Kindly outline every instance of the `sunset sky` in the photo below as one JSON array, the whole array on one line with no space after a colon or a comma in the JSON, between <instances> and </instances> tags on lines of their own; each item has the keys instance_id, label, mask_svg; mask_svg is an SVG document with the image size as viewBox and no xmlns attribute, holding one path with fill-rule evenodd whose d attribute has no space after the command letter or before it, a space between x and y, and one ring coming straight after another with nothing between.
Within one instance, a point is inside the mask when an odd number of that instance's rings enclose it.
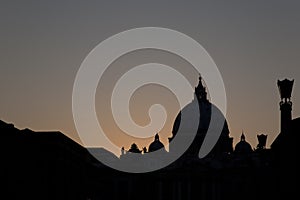
<instances>
[{"instance_id":1,"label":"sunset sky","mask_svg":"<svg viewBox=\"0 0 300 200\"><path fill-rule=\"evenodd\" d=\"M300 117L300 11L300 2L296 1L224 1L216 3L209 1L190 2L178 1L20 1L1 1L0 12L0 94L0 119L13 124L20 129L27 128L37 131L59 130L80 143L72 117L72 90L76 74L83 60L94 47L107 38L124 30L140 27L162 27L177 30L195 39L206 49L217 65L223 78L227 95L227 119L231 135L234 139L234 145L238 142L243 129L247 139L254 148L257 144L256 134L268 134L267 146L271 144L279 132L279 93L277 87L277 79L289 78L296 79L292 96L293 106L293 118ZM121 75L123 67L154 60L163 62L169 60L168 64L186 70L196 87L198 76L188 70L187 63L166 52L149 50L133 53L117 60L106 77L108 82L99 83L96 98L97 115L105 126L105 130L116 144L128 148L133 141L140 147L147 145L153 138L143 141L125 136L107 118L106 108L102 102L108 89L116 78ZM168 120L166 126L161 132L161 138L165 143L171 135L172 124L178 110L174 96L164 88L157 86L148 87L146 86L137 91L133 99L132 115L138 124L146 125L148 121L148 108L154 103L163 103L168 111Z\"/></svg>"}]
</instances>

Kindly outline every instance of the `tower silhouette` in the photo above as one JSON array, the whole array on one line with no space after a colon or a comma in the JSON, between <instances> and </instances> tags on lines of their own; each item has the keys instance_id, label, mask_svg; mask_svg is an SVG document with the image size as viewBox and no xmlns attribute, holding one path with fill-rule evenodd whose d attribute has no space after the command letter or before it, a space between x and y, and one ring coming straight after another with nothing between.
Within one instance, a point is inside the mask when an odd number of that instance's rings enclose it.
<instances>
[{"instance_id":1,"label":"tower silhouette","mask_svg":"<svg viewBox=\"0 0 300 200\"><path fill-rule=\"evenodd\" d=\"M286 132L290 123L292 119L292 107L291 96L294 80L291 80L285 79L281 81L279 79L277 83L279 90L281 99L280 103L281 117L281 132Z\"/></svg>"}]
</instances>

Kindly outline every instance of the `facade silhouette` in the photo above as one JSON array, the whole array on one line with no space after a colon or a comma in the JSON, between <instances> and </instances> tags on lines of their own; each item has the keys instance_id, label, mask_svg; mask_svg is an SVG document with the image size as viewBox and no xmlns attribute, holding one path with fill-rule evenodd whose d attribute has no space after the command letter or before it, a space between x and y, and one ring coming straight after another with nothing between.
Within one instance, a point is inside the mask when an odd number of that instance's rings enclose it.
<instances>
[{"instance_id":1,"label":"facade silhouette","mask_svg":"<svg viewBox=\"0 0 300 200\"><path fill-rule=\"evenodd\" d=\"M180 111L174 123L170 143L175 138L180 126L185 126L189 129L189 124L180 124L180 118L183 113L193 112L194 105L198 104L200 115L197 135L188 150L174 163L158 171L141 174L133 174L116 171L102 164L93 157L88 150L70 139L60 132L35 132L28 129L20 130L0 120L0 129L2 137L2 157L1 168L2 194L10 199L156 199L206 199L210 200L229 199L288 199L297 194L297 187L291 181L297 181L299 157L296 152L299 140L300 124L300 118L292 119L292 107L291 96L293 81L285 80L277 82L280 92L281 131L270 147L266 148L267 134L257 135L258 142L255 149L247 142L247 133L242 132L240 140L233 149L232 139L229 134L228 124L221 112L208 100L206 90L200 77L199 83L195 90L195 97L193 101ZM219 117L225 121L221 135L212 151L203 159L198 159L198 153L206 133L210 119L212 108L219 112ZM134 153L140 154L155 151L166 147L161 142L157 133L149 147L140 149L134 142L128 150L122 147L120 158L102 148L88 149L102 156L106 156L116 160L122 160ZM172 144L168 150L172 152Z\"/></svg>"}]
</instances>

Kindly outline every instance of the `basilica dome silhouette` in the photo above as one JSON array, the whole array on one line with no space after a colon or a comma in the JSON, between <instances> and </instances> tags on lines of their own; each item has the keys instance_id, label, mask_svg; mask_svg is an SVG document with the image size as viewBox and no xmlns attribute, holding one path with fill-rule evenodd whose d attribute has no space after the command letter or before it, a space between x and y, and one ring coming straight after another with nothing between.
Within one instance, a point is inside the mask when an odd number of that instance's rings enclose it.
<instances>
[{"instance_id":1,"label":"basilica dome silhouette","mask_svg":"<svg viewBox=\"0 0 300 200\"><path fill-rule=\"evenodd\" d=\"M153 142L149 145L148 152L152 152L158 150L162 148L164 148L164 147L163 143L159 140L159 137L158 132L155 136L155 138Z\"/></svg>"},{"instance_id":2,"label":"basilica dome silhouette","mask_svg":"<svg viewBox=\"0 0 300 200\"><path fill-rule=\"evenodd\" d=\"M252 148L250 144L245 140L245 136L244 133L242 133L240 142L237 143L235 147L235 152L238 153L247 154L245 153L250 153L252 152Z\"/></svg>"},{"instance_id":3,"label":"basilica dome silhouette","mask_svg":"<svg viewBox=\"0 0 300 200\"><path fill-rule=\"evenodd\" d=\"M208 128L212 128L212 132L218 137L217 142L210 153L210 155L224 153L231 153L233 150L232 146L233 138L229 137L229 130L227 122L224 116L220 110L216 106L209 102L207 95L206 88L203 86L201 77L199 77L199 82L196 88L195 86L194 98L191 103L187 104L178 114L173 125L172 133L172 137L169 138L170 146L170 151L172 151L172 145L171 143L179 131L184 135L188 135L197 131L196 135L192 143L184 155L190 157L198 157L199 152L205 137L207 133ZM210 127L210 125L212 114L212 110L214 114L214 119L213 123L222 123L223 128L219 134L220 130L214 130L214 126ZM195 124L198 125L195 130ZM184 116L184 120L182 116Z\"/></svg>"}]
</instances>

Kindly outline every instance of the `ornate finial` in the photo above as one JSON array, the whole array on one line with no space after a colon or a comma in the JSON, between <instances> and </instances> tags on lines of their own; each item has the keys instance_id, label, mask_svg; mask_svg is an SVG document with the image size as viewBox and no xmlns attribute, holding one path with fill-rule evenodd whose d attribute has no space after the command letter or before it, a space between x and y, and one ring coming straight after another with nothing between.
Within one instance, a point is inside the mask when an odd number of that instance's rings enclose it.
<instances>
[{"instance_id":1,"label":"ornate finial","mask_svg":"<svg viewBox=\"0 0 300 200\"><path fill-rule=\"evenodd\" d=\"M259 134L261 135L257 135L258 142L257 149L265 149L266 145L267 135L263 134Z\"/></svg>"},{"instance_id":2,"label":"ornate finial","mask_svg":"<svg viewBox=\"0 0 300 200\"><path fill-rule=\"evenodd\" d=\"M203 85L202 82L202 78L200 74L199 75L199 81L197 87L195 89L195 94L199 102L200 101L207 101L207 94L206 89Z\"/></svg>"},{"instance_id":3,"label":"ornate finial","mask_svg":"<svg viewBox=\"0 0 300 200\"><path fill-rule=\"evenodd\" d=\"M202 81L202 77L200 73L199 72L198 85L197 87L200 87L198 86L203 87Z\"/></svg>"},{"instance_id":4,"label":"ornate finial","mask_svg":"<svg viewBox=\"0 0 300 200\"><path fill-rule=\"evenodd\" d=\"M155 141L158 141L159 140L159 136L157 132L155 136Z\"/></svg>"},{"instance_id":5,"label":"ornate finial","mask_svg":"<svg viewBox=\"0 0 300 200\"><path fill-rule=\"evenodd\" d=\"M241 141L245 141L245 137L244 132L242 129Z\"/></svg>"},{"instance_id":6,"label":"ornate finial","mask_svg":"<svg viewBox=\"0 0 300 200\"><path fill-rule=\"evenodd\" d=\"M279 80L278 79L277 83L279 90L281 98L282 101L286 102L290 102L291 95L294 82L294 80L291 80L285 79L281 81Z\"/></svg>"}]
</instances>

